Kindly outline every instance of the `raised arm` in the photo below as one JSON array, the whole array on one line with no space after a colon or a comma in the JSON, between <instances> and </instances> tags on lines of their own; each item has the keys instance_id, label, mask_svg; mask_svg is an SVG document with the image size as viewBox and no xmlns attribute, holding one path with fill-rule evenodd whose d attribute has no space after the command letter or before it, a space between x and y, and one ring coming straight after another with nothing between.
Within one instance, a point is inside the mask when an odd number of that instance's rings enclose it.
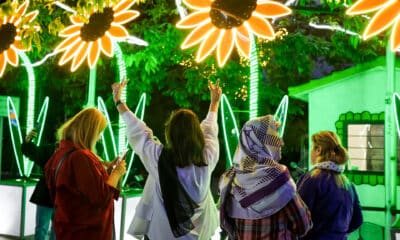
<instances>
[{"instance_id":1,"label":"raised arm","mask_svg":"<svg viewBox=\"0 0 400 240\"><path fill-rule=\"evenodd\" d=\"M131 147L139 157L147 171L154 176L158 176L158 172L157 168L158 162L158 158L162 148L162 144L155 140L154 139L152 130L129 109L126 104L121 102L121 93L123 89L126 85L128 81L124 81L120 83L115 83L112 85L113 95L113 99L115 104L118 111L122 117L126 125L127 131L127 138Z\"/></svg>"},{"instance_id":2,"label":"raised arm","mask_svg":"<svg viewBox=\"0 0 400 240\"><path fill-rule=\"evenodd\" d=\"M210 104L209 111L212 112L216 112L218 111L219 103L222 93L222 90L220 86L219 85L219 78L214 85L209 79L208 83L208 87L210 91L210 95L211 99L210 100Z\"/></svg>"}]
</instances>

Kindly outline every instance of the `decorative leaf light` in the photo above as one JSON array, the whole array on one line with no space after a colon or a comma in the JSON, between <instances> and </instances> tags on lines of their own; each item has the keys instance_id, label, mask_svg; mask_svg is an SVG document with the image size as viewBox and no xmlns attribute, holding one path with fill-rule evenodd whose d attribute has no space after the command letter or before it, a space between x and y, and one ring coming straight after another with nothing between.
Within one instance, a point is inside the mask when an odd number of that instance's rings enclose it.
<instances>
[{"instance_id":1,"label":"decorative leaf light","mask_svg":"<svg viewBox=\"0 0 400 240\"><path fill-rule=\"evenodd\" d=\"M59 65L63 65L72 59L71 71L75 71L83 62L87 58L89 67L92 68L97 63L101 50L106 56L113 57L113 39L125 39L130 36L127 31L122 25L138 17L140 12L133 10L128 10L135 2L135 0L123 0L116 4L111 3L100 11L98 8L94 7L88 17L89 20L86 23L84 17L77 15L73 15L69 18L73 24L61 31L59 36L67 38L57 46L55 50L57 52L65 51L59 61Z\"/></svg>"},{"instance_id":2,"label":"decorative leaf light","mask_svg":"<svg viewBox=\"0 0 400 240\"><path fill-rule=\"evenodd\" d=\"M284 16L291 14L291 9L280 3L268 0L192 0L183 0L187 6L195 11L179 21L176 27L184 29L194 29L186 38L180 47L185 50L197 44L201 44L197 52L196 61L200 62L206 58L215 48L216 50L218 63L221 68L228 59L235 45L241 55L249 58L251 41L249 35L254 34L259 37L271 40L275 38L275 33L270 23L266 18L274 18Z\"/></svg>"},{"instance_id":3,"label":"decorative leaf light","mask_svg":"<svg viewBox=\"0 0 400 240\"><path fill-rule=\"evenodd\" d=\"M365 30L363 34L363 39L368 39L384 31L393 25L391 36L391 50L393 51L400 50L400 0L381 0L377 1L371 0L359 0L349 8L346 12L346 14L351 15L356 15L369 13L371 12L378 11L373 17L370 21Z\"/></svg>"},{"instance_id":4,"label":"decorative leaf light","mask_svg":"<svg viewBox=\"0 0 400 240\"><path fill-rule=\"evenodd\" d=\"M2 76L8 63L15 67L19 65L18 51L27 51L30 49L24 47L21 42L21 32L23 27L28 23L32 22L38 14L37 10L25 14L29 5L29 1L27 0L17 8L17 9L12 15L6 16L0 16L0 77Z\"/></svg>"}]
</instances>

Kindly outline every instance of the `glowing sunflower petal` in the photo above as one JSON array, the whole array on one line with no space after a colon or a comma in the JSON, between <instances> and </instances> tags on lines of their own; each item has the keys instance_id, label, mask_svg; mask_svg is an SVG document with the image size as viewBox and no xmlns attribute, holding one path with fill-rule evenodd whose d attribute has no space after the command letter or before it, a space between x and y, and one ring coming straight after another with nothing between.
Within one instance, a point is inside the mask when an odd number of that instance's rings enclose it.
<instances>
[{"instance_id":1,"label":"glowing sunflower petal","mask_svg":"<svg viewBox=\"0 0 400 240\"><path fill-rule=\"evenodd\" d=\"M77 15L73 15L71 16L70 17L70 21L75 25L83 26L82 25L84 24L84 20L82 19L83 18Z\"/></svg>"},{"instance_id":2,"label":"glowing sunflower petal","mask_svg":"<svg viewBox=\"0 0 400 240\"><path fill-rule=\"evenodd\" d=\"M113 48L112 41L110 37L107 33L101 38L101 44L100 46L103 53L110 57L113 55Z\"/></svg>"},{"instance_id":3,"label":"glowing sunflower petal","mask_svg":"<svg viewBox=\"0 0 400 240\"><path fill-rule=\"evenodd\" d=\"M11 47L9 49L5 51L6 58L11 65L15 67L18 66L18 56L16 50Z\"/></svg>"},{"instance_id":4,"label":"glowing sunflower petal","mask_svg":"<svg viewBox=\"0 0 400 240\"><path fill-rule=\"evenodd\" d=\"M193 28L201 24L203 24L201 23L209 18L209 12L208 10L206 11L201 11L195 12L180 20L176 25L176 27L184 29Z\"/></svg>"},{"instance_id":5,"label":"glowing sunflower petal","mask_svg":"<svg viewBox=\"0 0 400 240\"><path fill-rule=\"evenodd\" d=\"M212 1L210 0L183 0L184 4L190 8L196 10L200 10L209 9L212 3Z\"/></svg>"},{"instance_id":6,"label":"glowing sunflower petal","mask_svg":"<svg viewBox=\"0 0 400 240\"><path fill-rule=\"evenodd\" d=\"M225 33L221 33L221 36L219 40L218 41L217 54L217 58L219 66L221 67L225 64L229 57L232 51L234 46L234 42L233 31L231 30L226 30Z\"/></svg>"},{"instance_id":7,"label":"glowing sunflower petal","mask_svg":"<svg viewBox=\"0 0 400 240\"><path fill-rule=\"evenodd\" d=\"M375 11L379 9L384 5L393 0L381 0L377 1L371 0L359 0L359 1L352 5L346 12L347 15L355 15L367 13Z\"/></svg>"},{"instance_id":8,"label":"glowing sunflower petal","mask_svg":"<svg viewBox=\"0 0 400 240\"><path fill-rule=\"evenodd\" d=\"M6 64L7 64L4 54L0 54L0 76L2 76L5 70Z\"/></svg>"},{"instance_id":9,"label":"glowing sunflower petal","mask_svg":"<svg viewBox=\"0 0 400 240\"><path fill-rule=\"evenodd\" d=\"M97 41L93 41L91 47L90 45L89 50L88 63L90 68L91 68L96 64L100 54L100 50L99 41L101 41L99 38Z\"/></svg>"},{"instance_id":10,"label":"glowing sunflower petal","mask_svg":"<svg viewBox=\"0 0 400 240\"><path fill-rule=\"evenodd\" d=\"M384 8L377 12L368 25L363 35L364 39L367 39L378 34L383 31L390 27L396 19L396 18L399 13L400 5L400 1L397 1Z\"/></svg>"},{"instance_id":11,"label":"glowing sunflower petal","mask_svg":"<svg viewBox=\"0 0 400 240\"><path fill-rule=\"evenodd\" d=\"M188 35L183 43L182 42L181 48L184 49L189 48L199 43L200 41L206 37L208 32L213 28L213 24L210 21L205 24L199 26L195 29Z\"/></svg>"},{"instance_id":12,"label":"glowing sunflower petal","mask_svg":"<svg viewBox=\"0 0 400 240\"><path fill-rule=\"evenodd\" d=\"M60 52L65 50L66 49L71 45L75 44L78 41L80 41L80 35L76 35L65 39L63 42L58 45L54 51L56 52Z\"/></svg>"},{"instance_id":13,"label":"glowing sunflower petal","mask_svg":"<svg viewBox=\"0 0 400 240\"><path fill-rule=\"evenodd\" d=\"M262 3L258 5L257 6L255 11L265 17L270 18L280 17L285 16L291 14L291 9L280 3L271 1L267 1L269 2Z\"/></svg>"},{"instance_id":14,"label":"glowing sunflower petal","mask_svg":"<svg viewBox=\"0 0 400 240\"><path fill-rule=\"evenodd\" d=\"M32 22L36 17L39 13L39 12L40 11L37 10L33 11L24 16L24 17L28 22Z\"/></svg>"},{"instance_id":15,"label":"glowing sunflower petal","mask_svg":"<svg viewBox=\"0 0 400 240\"><path fill-rule=\"evenodd\" d=\"M12 21L9 21L12 23L17 20L23 15L24 15L26 11L29 4L29 1L28 0L23 3L23 4L19 6L15 15L15 16Z\"/></svg>"},{"instance_id":16,"label":"glowing sunflower petal","mask_svg":"<svg viewBox=\"0 0 400 240\"><path fill-rule=\"evenodd\" d=\"M125 38L129 36L129 34L125 28L119 25L116 25L112 24L108 31L111 36L115 38Z\"/></svg>"},{"instance_id":17,"label":"glowing sunflower petal","mask_svg":"<svg viewBox=\"0 0 400 240\"><path fill-rule=\"evenodd\" d=\"M238 49L239 53L247 58L249 58L250 54L251 45L249 33L247 28L246 28L242 26L236 29L235 40L236 45Z\"/></svg>"},{"instance_id":18,"label":"glowing sunflower petal","mask_svg":"<svg viewBox=\"0 0 400 240\"><path fill-rule=\"evenodd\" d=\"M59 65L63 65L67 62L73 57L77 54L77 49L79 49L84 43L85 42L77 41L74 45L70 45L70 47L65 51L63 55L59 61Z\"/></svg>"},{"instance_id":19,"label":"glowing sunflower petal","mask_svg":"<svg viewBox=\"0 0 400 240\"><path fill-rule=\"evenodd\" d=\"M15 48L22 51L26 51L26 50L23 46L21 40L15 40L13 44Z\"/></svg>"},{"instance_id":20,"label":"glowing sunflower petal","mask_svg":"<svg viewBox=\"0 0 400 240\"><path fill-rule=\"evenodd\" d=\"M81 44L80 48L77 49L77 53L74 57L73 62L72 60L71 71L73 72L81 65L88 53L89 46L90 44L86 42L83 42L83 44Z\"/></svg>"},{"instance_id":21,"label":"glowing sunflower petal","mask_svg":"<svg viewBox=\"0 0 400 240\"><path fill-rule=\"evenodd\" d=\"M62 43L59 44L54 51L56 52L60 52L65 50L69 48L74 45L75 45L79 42L82 41L80 35L76 35L65 39Z\"/></svg>"},{"instance_id":22,"label":"glowing sunflower petal","mask_svg":"<svg viewBox=\"0 0 400 240\"><path fill-rule=\"evenodd\" d=\"M215 28L213 28L207 35L206 37L200 46L200 47L197 53L196 60L198 62L200 62L206 58L215 48L218 42L219 37L221 32L219 29Z\"/></svg>"},{"instance_id":23,"label":"glowing sunflower petal","mask_svg":"<svg viewBox=\"0 0 400 240\"><path fill-rule=\"evenodd\" d=\"M124 24L134 19L140 15L140 13L138 11L130 10L129 11L125 11L118 14L114 15L114 22L120 24Z\"/></svg>"},{"instance_id":24,"label":"glowing sunflower petal","mask_svg":"<svg viewBox=\"0 0 400 240\"><path fill-rule=\"evenodd\" d=\"M396 22L393 27L391 38L391 47L392 51L400 50L400 17L398 17Z\"/></svg>"},{"instance_id":25,"label":"glowing sunflower petal","mask_svg":"<svg viewBox=\"0 0 400 240\"><path fill-rule=\"evenodd\" d=\"M127 0L123 1L120 1L113 9L114 12L117 13L122 11L125 10L129 9L135 2L134 0Z\"/></svg>"},{"instance_id":26,"label":"glowing sunflower petal","mask_svg":"<svg viewBox=\"0 0 400 240\"><path fill-rule=\"evenodd\" d=\"M81 26L77 25L72 25L70 26L69 26L63 30L59 33L59 36L64 37L74 36L75 35L80 34Z\"/></svg>"},{"instance_id":27,"label":"glowing sunflower petal","mask_svg":"<svg viewBox=\"0 0 400 240\"><path fill-rule=\"evenodd\" d=\"M247 21L246 27L247 26L249 28L250 32L252 32L258 36L264 38L271 40L274 39L275 36L274 31L268 20L265 19L260 17L255 14Z\"/></svg>"}]
</instances>

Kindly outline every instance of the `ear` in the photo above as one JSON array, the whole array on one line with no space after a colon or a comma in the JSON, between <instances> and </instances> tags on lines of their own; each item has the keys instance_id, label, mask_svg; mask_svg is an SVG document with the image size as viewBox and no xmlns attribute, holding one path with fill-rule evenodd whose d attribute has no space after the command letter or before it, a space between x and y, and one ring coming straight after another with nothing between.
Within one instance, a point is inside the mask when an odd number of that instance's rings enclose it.
<instances>
[{"instance_id":1,"label":"ear","mask_svg":"<svg viewBox=\"0 0 400 240\"><path fill-rule=\"evenodd\" d=\"M319 155L321 155L322 148L320 147L322 146L318 146L315 148L315 152Z\"/></svg>"}]
</instances>

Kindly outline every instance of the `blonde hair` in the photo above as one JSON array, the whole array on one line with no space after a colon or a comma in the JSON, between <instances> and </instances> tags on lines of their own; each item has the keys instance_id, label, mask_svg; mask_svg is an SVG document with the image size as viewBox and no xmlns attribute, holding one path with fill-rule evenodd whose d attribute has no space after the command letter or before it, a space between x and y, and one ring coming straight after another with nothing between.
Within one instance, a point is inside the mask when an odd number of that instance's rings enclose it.
<instances>
[{"instance_id":1,"label":"blonde hair","mask_svg":"<svg viewBox=\"0 0 400 240\"><path fill-rule=\"evenodd\" d=\"M330 131L322 131L312 135L312 141L314 150L319 147L321 151L320 156L316 159L317 163L328 161L334 162L339 165L345 164L348 160L348 154L346 149L342 146L339 138L334 132ZM338 187L347 187L349 182L345 175L341 174L333 174L336 183ZM320 174L321 170L320 169L316 169L312 172L312 176L316 176Z\"/></svg>"},{"instance_id":2,"label":"blonde hair","mask_svg":"<svg viewBox=\"0 0 400 240\"><path fill-rule=\"evenodd\" d=\"M58 129L57 133L57 137L58 141L65 140L71 141L80 147L84 149L89 149L96 154L95 145L101 132L106 128L107 124L106 118L100 111L95 108L90 107L82 110L66 122Z\"/></svg>"}]
</instances>

